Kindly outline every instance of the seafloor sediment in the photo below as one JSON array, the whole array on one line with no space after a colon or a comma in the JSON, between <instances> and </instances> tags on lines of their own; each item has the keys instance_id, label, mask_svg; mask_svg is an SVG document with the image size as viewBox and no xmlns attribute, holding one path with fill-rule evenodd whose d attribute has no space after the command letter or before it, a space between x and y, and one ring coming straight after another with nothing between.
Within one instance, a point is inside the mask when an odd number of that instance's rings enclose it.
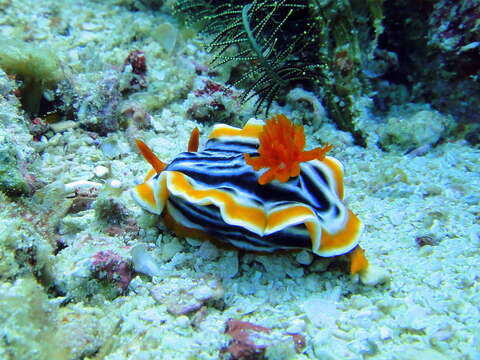
<instances>
[{"instance_id":1,"label":"seafloor sediment","mask_svg":"<svg viewBox=\"0 0 480 360\"><path fill-rule=\"evenodd\" d=\"M328 142L334 145L333 155L345 164L345 202L365 223L361 243L375 271L366 279L349 276L345 261L320 259L305 252L268 256L223 249L208 242L176 237L159 223L159 218L142 211L127 192L150 168L135 148L134 138L142 138L165 162L186 149L190 132L196 125L201 130L201 147L215 121L240 126L252 115L253 104L236 102L240 91L234 88L224 91L221 70L208 70L209 56L202 48L201 39L180 30L174 17L137 6L133 12L130 1L59 1L0 0L0 318L1 324L0 359L213 359L235 355L235 331L224 332L229 318L246 322L253 348L268 359L478 359L480 355L480 298L478 261L480 249L480 151L461 139L446 136L454 120L424 104L407 104L395 107L383 118L374 117L369 98L359 99L360 123L369 133L366 147L355 146L350 134L337 130L311 93L294 94L284 107L274 104L271 111L305 123L308 148ZM310 103L310 115L293 103L300 98ZM148 70L138 74L138 58L145 56Z\"/></svg>"}]
</instances>

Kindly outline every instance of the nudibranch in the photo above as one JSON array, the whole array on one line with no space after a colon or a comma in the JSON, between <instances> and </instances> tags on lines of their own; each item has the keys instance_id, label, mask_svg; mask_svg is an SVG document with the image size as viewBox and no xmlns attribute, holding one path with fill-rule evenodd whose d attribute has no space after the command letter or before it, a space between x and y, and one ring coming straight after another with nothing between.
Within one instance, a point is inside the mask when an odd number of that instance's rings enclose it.
<instances>
[{"instance_id":1,"label":"nudibranch","mask_svg":"<svg viewBox=\"0 0 480 360\"><path fill-rule=\"evenodd\" d=\"M350 270L352 274L368 269L368 262L358 242L362 226L360 220L343 204L343 165L336 159L326 154L333 147L329 145L305 151L305 138L303 126L293 124L285 115L277 115L265 122L254 119L249 120L242 129L223 124L215 125L202 151L198 151L199 141L199 129L193 130L188 146L188 151L181 153L169 164L162 163L140 139L136 141L141 152L152 166L143 183L134 187L131 192L135 201L148 212L161 215L166 225L178 235L209 239L244 250L269 253L274 251L307 249L322 257L331 257L349 253L351 258Z\"/></svg>"}]
</instances>

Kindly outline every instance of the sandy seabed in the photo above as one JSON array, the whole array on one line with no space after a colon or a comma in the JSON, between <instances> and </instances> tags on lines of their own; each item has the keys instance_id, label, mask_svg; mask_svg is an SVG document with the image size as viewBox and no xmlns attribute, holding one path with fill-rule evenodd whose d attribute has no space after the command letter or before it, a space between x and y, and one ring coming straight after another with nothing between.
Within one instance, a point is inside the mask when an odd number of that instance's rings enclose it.
<instances>
[{"instance_id":1,"label":"sandy seabed","mask_svg":"<svg viewBox=\"0 0 480 360\"><path fill-rule=\"evenodd\" d=\"M267 359L480 359L480 300L479 281L480 223L480 151L462 140L445 141L422 152L382 151L371 141L366 148L354 146L350 135L337 130L326 118L321 124L306 124L308 146L317 146L320 139L334 144L333 154L345 165L346 202L365 224L360 242L376 272L368 285L349 275L342 261L322 261L303 253L266 256L221 249L207 242L176 237L158 224L159 218L143 213L127 192L149 167L135 149L132 139L141 136L165 162L186 148L191 129L200 127L202 145L217 118L199 123L190 116L209 99L198 99L194 91L206 86L207 74L198 74L199 64L208 64L208 55L201 48L201 40L177 34L178 23L168 15L145 10L131 11L130 1L59 1L0 0L0 39L19 51L18 58L38 48L37 56L48 49L59 65L60 76L71 85L58 91L64 96L78 94L70 103L77 113L77 119L67 111L56 125L34 142L26 124L32 121L13 94L13 80L0 72L0 142L15 145L40 187L34 195L19 198L3 196L0 214L0 318L3 324L0 346L1 359L217 359L222 348L228 347L231 337L224 333L227 319L237 319L272 329L268 332L252 331L251 339L258 346L265 345ZM147 88L115 95L108 91L108 83L127 88L131 80L123 67L125 58L133 50L142 49L148 62ZM136 274L125 289L120 266L131 267L132 248L142 243L147 256L146 274L154 267L155 276ZM108 106L115 108L125 123L103 137L88 129L88 124L97 124L99 114L108 115ZM83 209L69 194L79 180L100 184L84 202L94 204ZM226 99L227 112L242 114L230 117L235 125L241 125L251 116L252 104L239 105ZM98 270L94 267L108 255L116 267ZM296 117L291 108L275 105L274 110ZM306 347L295 346L294 334L302 334ZM81 208L72 212L72 203Z\"/></svg>"}]
</instances>

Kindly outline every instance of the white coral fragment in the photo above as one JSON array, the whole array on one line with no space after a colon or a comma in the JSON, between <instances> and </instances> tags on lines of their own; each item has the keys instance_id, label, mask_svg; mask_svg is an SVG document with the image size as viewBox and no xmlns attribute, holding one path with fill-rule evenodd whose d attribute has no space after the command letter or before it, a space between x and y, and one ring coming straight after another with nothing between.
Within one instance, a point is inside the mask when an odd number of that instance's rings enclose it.
<instances>
[{"instance_id":1,"label":"white coral fragment","mask_svg":"<svg viewBox=\"0 0 480 360\"><path fill-rule=\"evenodd\" d=\"M152 277L160 275L160 269L159 267L153 258L146 250L144 245L140 244L141 245L137 245L131 249L132 260L135 271Z\"/></svg>"},{"instance_id":2,"label":"white coral fragment","mask_svg":"<svg viewBox=\"0 0 480 360\"><path fill-rule=\"evenodd\" d=\"M361 272L360 276L360 280L364 285L373 286L380 284L390 282L390 276L387 270L381 267L374 264L370 264L367 269Z\"/></svg>"}]
</instances>

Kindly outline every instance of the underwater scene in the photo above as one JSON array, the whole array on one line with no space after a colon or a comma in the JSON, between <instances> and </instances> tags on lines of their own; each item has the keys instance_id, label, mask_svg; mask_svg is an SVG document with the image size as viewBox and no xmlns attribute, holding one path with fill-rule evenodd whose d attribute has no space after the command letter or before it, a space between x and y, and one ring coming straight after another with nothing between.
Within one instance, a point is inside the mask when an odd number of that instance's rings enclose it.
<instances>
[{"instance_id":1,"label":"underwater scene","mask_svg":"<svg viewBox=\"0 0 480 360\"><path fill-rule=\"evenodd\" d=\"M156 360L161 359L298 360L480 360L480 0L394 0L199 0L0 0L0 360Z\"/></svg>"}]
</instances>

